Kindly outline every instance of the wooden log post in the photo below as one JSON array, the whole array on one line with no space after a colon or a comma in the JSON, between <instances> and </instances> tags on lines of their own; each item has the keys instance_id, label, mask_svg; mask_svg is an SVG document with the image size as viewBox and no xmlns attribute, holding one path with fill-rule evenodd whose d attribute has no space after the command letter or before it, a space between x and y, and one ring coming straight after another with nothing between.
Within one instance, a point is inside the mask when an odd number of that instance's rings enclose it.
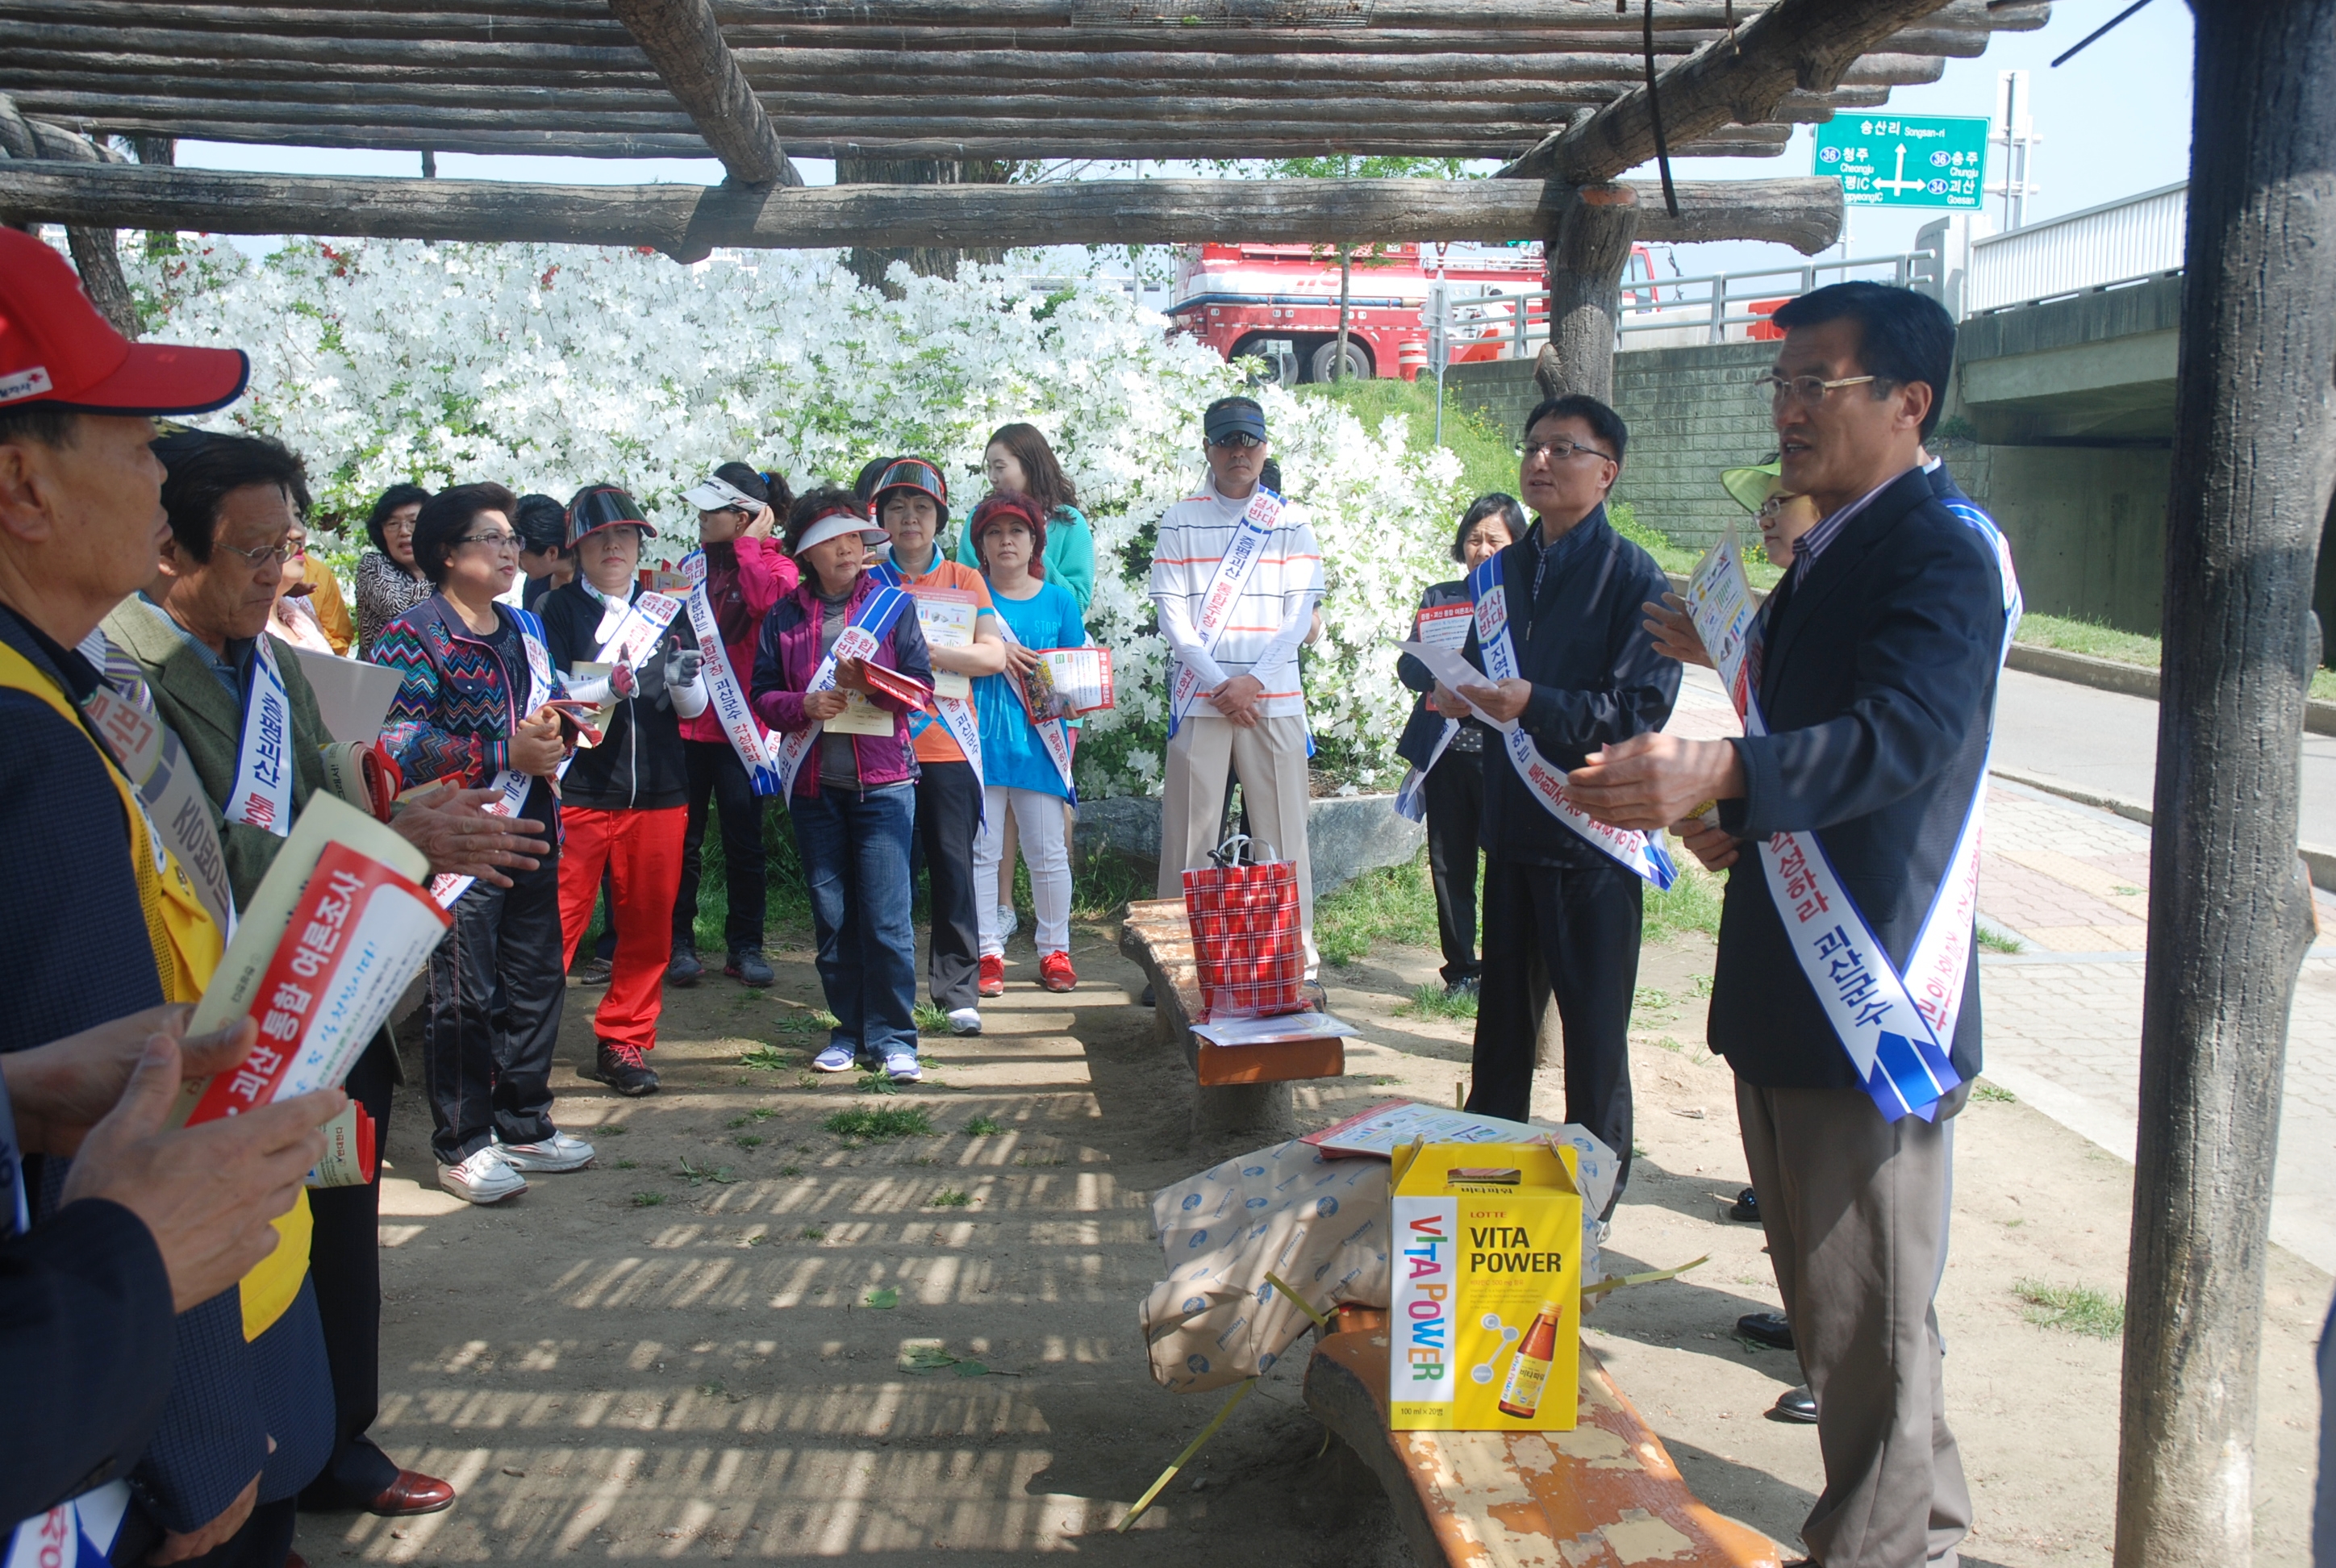
<instances>
[{"instance_id":1,"label":"wooden log post","mask_svg":"<svg viewBox=\"0 0 2336 1568\"><path fill-rule=\"evenodd\" d=\"M608 0L609 8L635 38L676 101L688 110L700 132L735 181L745 186L802 185L802 177L788 159L769 120L723 37L709 0Z\"/></svg>"},{"instance_id":2,"label":"wooden log post","mask_svg":"<svg viewBox=\"0 0 2336 1568\"><path fill-rule=\"evenodd\" d=\"M954 278L962 260L1002 261L1007 239L994 245L972 247L918 244L892 246L858 245L847 253L846 267L863 286L877 288L890 297L900 298L901 291L886 277L893 261L906 261L916 276ZM994 161L867 158L847 157L837 160L838 186L864 184L918 186L996 185L1005 183L1005 166Z\"/></svg>"},{"instance_id":3,"label":"wooden log post","mask_svg":"<svg viewBox=\"0 0 2336 1568\"><path fill-rule=\"evenodd\" d=\"M2244 1568L2251 1560L2256 1392L2273 1169L2289 1013L2313 916L2297 854L2299 765L2315 553L2336 475L2336 0L2268 0L2252 5L2196 5L2191 180L2166 548L2164 640L2134 1206L2127 1284L2116 1557L2117 1568Z\"/></svg>"},{"instance_id":4,"label":"wooden log post","mask_svg":"<svg viewBox=\"0 0 2336 1568\"><path fill-rule=\"evenodd\" d=\"M1545 246L1550 294L1549 338L1541 349L1534 374L1545 397L1583 393L1611 404L1620 286L1640 226L1637 193L1628 185L1609 183L1582 187L1569 193L1559 209L1557 222Z\"/></svg>"},{"instance_id":5,"label":"wooden log post","mask_svg":"<svg viewBox=\"0 0 2336 1568\"><path fill-rule=\"evenodd\" d=\"M68 247L86 294L102 313L124 336L137 338L141 328L136 306L120 266L116 230L113 227L68 224ZM99 146L62 128L23 117L11 98L0 93L0 158L99 162L112 161Z\"/></svg>"}]
</instances>

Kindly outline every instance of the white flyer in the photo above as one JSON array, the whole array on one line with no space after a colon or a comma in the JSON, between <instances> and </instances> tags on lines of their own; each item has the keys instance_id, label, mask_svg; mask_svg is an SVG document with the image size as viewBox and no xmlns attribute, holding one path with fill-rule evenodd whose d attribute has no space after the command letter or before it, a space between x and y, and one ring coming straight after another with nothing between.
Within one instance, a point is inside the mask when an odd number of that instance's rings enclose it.
<instances>
[{"instance_id":1,"label":"white flyer","mask_svg":"<svg viewBox=\"0 0 2336 1568\"><path fill-rule=\"evenodd\" d=\"M973 645L979 606L974 595L967 590L941 589L912 589L920 624L930 648L968 648ZM971 694L970 677L960 673L934 669L933 688L937 696L963 699Z\"/></svg>"}]
</instances>

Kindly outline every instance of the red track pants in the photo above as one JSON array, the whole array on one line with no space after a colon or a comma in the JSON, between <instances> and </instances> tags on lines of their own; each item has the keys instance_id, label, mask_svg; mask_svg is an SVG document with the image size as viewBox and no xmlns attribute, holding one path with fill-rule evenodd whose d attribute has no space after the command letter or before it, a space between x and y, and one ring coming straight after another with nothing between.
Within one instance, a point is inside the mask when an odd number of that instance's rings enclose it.
<instances>
[{"instance_id":1,"label":"red track pants","mask_svg":"<svg viewBox=\"0 0 2336 1568\"><path fill-rule=\"evenodd\" d=\"M589 930L605 866L613 883L612 912L617 937L611 979L594 1022L598 1039L653 1049L662 1005L662 983L672 949L672 920L681 876L687 807L611 812L567 804L560 812L563 837L560 862L561 925L566 964L572 966L579 942Z\"/></svg>"}]
</instances>

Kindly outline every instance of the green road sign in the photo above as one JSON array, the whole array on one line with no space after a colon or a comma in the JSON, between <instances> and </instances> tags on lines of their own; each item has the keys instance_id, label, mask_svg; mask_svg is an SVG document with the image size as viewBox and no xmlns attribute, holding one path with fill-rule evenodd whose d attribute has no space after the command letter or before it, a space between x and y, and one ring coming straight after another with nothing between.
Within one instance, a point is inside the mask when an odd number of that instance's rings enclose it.
<instances>
[{"instance_id":1,"label":"green road sign","mask_svg":"<svg viewBox=\"0 0 2336 1568\"><path fill-rule=\"evenodd\" d=\"M1990 119L1982 117L1913 116L1837 111L1833 119L1815 126L1815 173L1841 179L1845 205L1976 209L1981 206Z\"/></svg>"}]
</instances>

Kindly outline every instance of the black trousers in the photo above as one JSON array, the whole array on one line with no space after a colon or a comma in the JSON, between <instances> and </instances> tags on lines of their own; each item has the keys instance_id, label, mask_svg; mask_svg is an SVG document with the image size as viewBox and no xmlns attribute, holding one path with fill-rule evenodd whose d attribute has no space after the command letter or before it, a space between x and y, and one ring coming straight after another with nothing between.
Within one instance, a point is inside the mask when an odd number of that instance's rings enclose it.
<instances>
[{"instance_id":1,"label":"black trousers","mask_svg":"<svg viewBox=\"0 0 2336 1568\"><path fill-rule=\"evenodd\" d=\"M1484 796L1484 753L1448 749L1426 777L1424 789L1426 840L1443 958L1441 975L1447 988L1480 975L1476 951L1476 902L1480 830Z\"/></svg>"},{"instance_id":2,"label":"black trousers","mask_svg":"<svg viewBox=\"0 0 2336 1568\"><path fill-rule=\"evenodd\" d=\"M767 876L763 834L764 798L754 794L747 771L730 744L684 740L688 791L681 882L674 916L674 943L695 950L703 849L710 802L719 813L727 889L725 936L728 953L759 950L764 946Z\"/></svg>"},{"instance_id":3,"label":"black trousers","mask_svg":"<svg viewBox=\"0 0 2336 1568\"><path fill-rule=\"evenodd\" d=\"M934 1004L947 1011L978 1006L978 928L971 856L982 809L982 788L971 764L965 762L920 763L921 775L917 784L914 849L930 881L930 953L929 989ZM994 885L985 896L995 897Z\"/></svg>"},{"instance_id":4,"label":"black trousers","mask_svg":"<svg viewBox=\"0 0 2336 1568\"><path fill-rule=\"evenodd\" d=\"M1488 854L1484 888L1484 955L1468 1111L1521 1121L1532 1113L1533 1076L1542 1009L1535 1002L1538 975L1544 972L1562 1025L1567 1120L1585 1126L1614 1151L1618 1158L1617 1201L1629 1177L1633 1125L1627 1037L1640 952L1643 881L1621 867L1564 868L1519 864Z\"/></svg>"},{"instance_id":5,"label":"black trousers","mask_svg":"<svg viewBox=\"0 0 2336 1568\"><path fill-rule=\"evenodd\" d=\"M336 1406L335 1444L326 1467L301 1495L301 1505L313 1512L361 1508L395 1483L400 1469L367 1435L379 1403L378 1352L380 1317L379 1186L377 1182L358 1186L310 1189L308 1196L312 1217L311 1271ZM344 1086L375 1122L377 1148L385 1147L395 1073L394 1046L385 1030L361 1057Z\"/></svg>"},{"instance_id":6,"label":"black trousers","mask_svg":"<svg viewBox=\"0 0 2336 1568\"><path fill-rule=\"evenodd\" d=\"M457 1164L498 1138L506 1143L531 1143L552 1136L550 1074L565 997L564 954L559 894L559 855L556 846L534 871L510 871L514 886L503 890L481 881L466 891L453 909L453 927L429 959L423 1057L424 1085L433 1117L433 1150L441 1164ZM528 814L544 821L540 786L530 799Z\"/></svg>"},{"instance_id":7,"label":"black trousers","mask_svg":"<svg viewBox=\"0 0 2336 1568\"><path fill-rule=\"evenodd\" d=\"M276 1502L258 1504L238 1531L211 1552L182 1561L176 1568L284 1568L295 1540L297 1520L296 1499L287 1496ZM117 1561L144 1561L142 1556L133 1559L117 1557Z\"/></svg>"}]
</instances>

